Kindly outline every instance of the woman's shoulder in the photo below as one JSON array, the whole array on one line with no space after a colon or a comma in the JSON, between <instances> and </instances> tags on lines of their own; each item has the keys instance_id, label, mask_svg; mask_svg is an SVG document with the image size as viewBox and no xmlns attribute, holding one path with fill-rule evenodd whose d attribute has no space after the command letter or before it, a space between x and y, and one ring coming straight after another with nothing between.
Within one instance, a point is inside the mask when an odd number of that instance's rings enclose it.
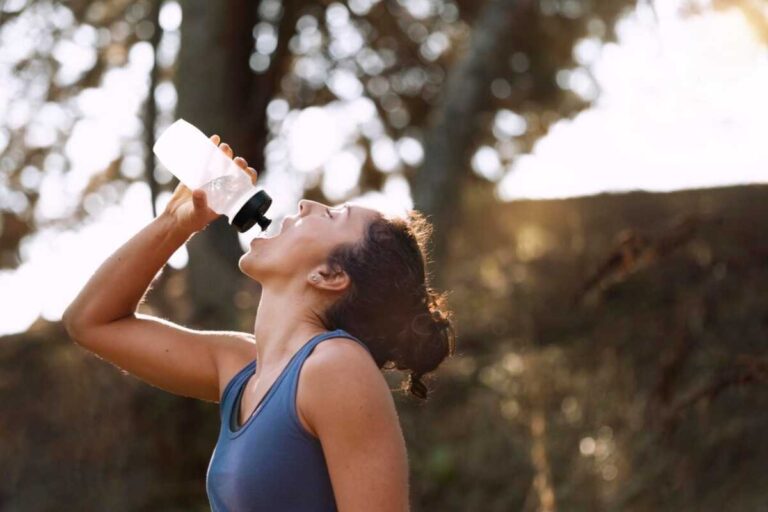
<instances>
[{"instance_id":1,"label":"woman's shoulder","mask_svg":"<svg viewBox=\"0 0 768 512\"><path fill-rule=\"evenodd\" d=\"M301 376L299 400L309 430L320 440L330 473L334 475L334 491L340 504L345 504L356 510L372 495L390 497L396 492L399 501L407 500L407 479L408 471L407 452L392 394L382 373L364 347L351 338L329 338L316 347L317 351L306 359L307 373Z\"/></svg>"},{"instance_id":2,"label":"woman's shoulder","mask_svg":"<svg viewBox=\"0 0 768 512\"><path fill-rule=\"evenodd\" d=\"M363 433L367 435L386 424L394 426L399 423L393 397L386 379L366 349L353 340L341 338L330 338L317 346L315 351L306 361L299 380L299 390L297 396L297 407L310 429L327 443L329 439L346 439L355 438Z\"/></svg>"},{"instance_id":3,"label":"woman's shoulder","mask_svg":"<svg viewBox=\"0 0 768 512\"><path fill-rule=\"evenodd\" d=\"M351 393L358 393L360 398L369 393L384 390L389 394L389 388L383 375L368 351L360 342L346 337L341 336L329 338L318 344L305 362L302 371L302 388L306 388L311 395L314 390L324 390L326 398L330 393L337 393L347 395ZM355 383L357 390L346 390L350 383Z\"/></svg>"}]
</instances>

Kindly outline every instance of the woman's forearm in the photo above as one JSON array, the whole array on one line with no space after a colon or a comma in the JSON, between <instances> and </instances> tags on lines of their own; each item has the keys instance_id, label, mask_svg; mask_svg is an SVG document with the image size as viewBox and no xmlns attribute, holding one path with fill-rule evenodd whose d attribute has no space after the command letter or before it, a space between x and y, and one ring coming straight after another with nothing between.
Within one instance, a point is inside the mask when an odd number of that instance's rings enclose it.
<instances>
[{"instance_id":1,"label":"woman's forearm","mask_svg":"<svg viewBox=\"0 0 768 512\"><path fill-rule=\"evenodd\" d=\"M70 328L75 328L106 324L134 314L139 304L153 280L176 250L188 240L194 233L186 232L178 228L173 217L164 213L155 218L146 226L120 247L102 263L64 313L63 322Z\"/></svg>"}]
</instances>

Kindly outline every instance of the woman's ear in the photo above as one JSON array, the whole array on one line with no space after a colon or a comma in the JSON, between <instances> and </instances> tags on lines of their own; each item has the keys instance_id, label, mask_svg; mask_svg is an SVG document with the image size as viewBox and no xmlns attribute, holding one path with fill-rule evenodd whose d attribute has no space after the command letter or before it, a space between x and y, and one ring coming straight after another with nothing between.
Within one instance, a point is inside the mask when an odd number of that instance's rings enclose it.
<instances>
[{"instance_id":1,"label":"woman's ear","mask_svg":"<svg viewBox=\"0 0 768 512\"><path fill-rule=\"evenodd\" d=\"M350 283L350 279L346 272L340 269L334 271L330 271L327 266L319 266L309 273L306 280L312 285L321 289L333 291L341 291L348 287Z\"/></svg>"}]
</instances>

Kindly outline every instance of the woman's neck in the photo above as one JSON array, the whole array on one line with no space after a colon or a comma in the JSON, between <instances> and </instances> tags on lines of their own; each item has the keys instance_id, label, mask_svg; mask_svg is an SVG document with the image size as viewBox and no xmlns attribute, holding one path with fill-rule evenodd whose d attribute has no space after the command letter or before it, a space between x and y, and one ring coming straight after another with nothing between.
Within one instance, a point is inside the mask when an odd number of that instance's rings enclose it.
<instances>
[{"instance_id":1,"label":"woman's neck","mask_svg":"<svg viewBox=\"0 0 768 512\"><path fill-rule=\"evenodd\" d=\"M257 369L270 368L289 358L314 336L327 330L318 316L318 306L313 304L310 297L305 288L298 293L287 287L280 290L275 290L265 286L262 290L254 324L254 333L256 348Z\"/></svg>"}]
</instances>

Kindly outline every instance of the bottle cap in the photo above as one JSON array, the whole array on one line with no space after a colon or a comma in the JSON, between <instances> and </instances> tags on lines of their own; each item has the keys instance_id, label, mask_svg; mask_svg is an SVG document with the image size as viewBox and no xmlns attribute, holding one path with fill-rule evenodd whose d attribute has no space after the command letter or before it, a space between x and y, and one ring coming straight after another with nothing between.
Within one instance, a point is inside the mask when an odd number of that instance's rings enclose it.
<instances>
[{"instance_id":1,"label":"bottle cap","mask_svg":"<svg viewBox=\"0 0 768 512\"><path fill-rule=\"evenodd\" d=\"M258 224L264 232L271 223L273 221L263 215L270 206L272 202L271 198L264 190L260 190L255 194L245 203L234 217L231 224L236 227L239 232L243 233L249 230L254 224Z\"/></svg>"}]
</instances>

